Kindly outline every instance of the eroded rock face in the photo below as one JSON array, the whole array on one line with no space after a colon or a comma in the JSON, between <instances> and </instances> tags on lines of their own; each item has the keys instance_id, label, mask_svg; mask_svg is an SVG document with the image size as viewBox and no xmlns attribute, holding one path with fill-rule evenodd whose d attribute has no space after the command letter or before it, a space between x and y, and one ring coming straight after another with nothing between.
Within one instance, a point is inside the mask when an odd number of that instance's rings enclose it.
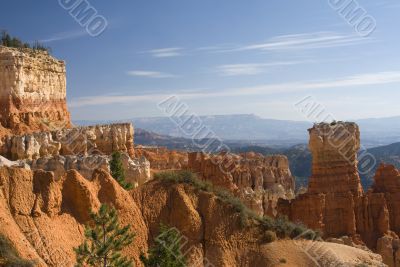
<instances>
[{"instance_id":1,"label":"eroded rock face","mask_svg":"<svg viewBox=\"0 0 400 267\"><path fill-rule=\"evenodd\" d=\"M149 160L153 170L176 170L183 169L187 168L188 160L188 153L174 150L168 150L167 148L163 147L136 146L135 149L135 157L144 157Z\"/></svg>"},{"instance_id":2,"label":"eroded rock face","mask_svg":"<svg viewBox=\"0 0 400 267\"><path fill-rule=\"evenodd\" d=\"M35 170L41 169L55 172L56 177L60 177L64 175L66 171L73 169L77 170L85 177L89 179L92 175L93 171L98 168L109 170L110 155L115 151L121 151L123 155L122 160L127 180L136 186L138 186L146 182L151 178L149 161L142 157L138 158L131 158L134 153L133 146L133 125L128 124L120 124L102 125L74 128L66 129L50 132L40 132L19 136L17 135L4 137L2 145L0 142L0 154L17 161L22 161L30 166Z\"/></svg>"},{"instance_id":3,"label":"eroded rock face","mask_svg":"<svg viewBox=\"0 0 400 267\"><path fill-rule=\"evenodd\" d=\"M25 49L24 50L0 46L0 124L4 127L12 130L13 134L18 134L41 130L47 130L52 127L71 127L70 115L67 109L66 98L66 75L65 62L55 59L46 52L41 52Z\"/></svg>"},{"instance_id":4,"label":"eroded rock face","mask_svg":"<svg viewBox=\"0 0 400 267\"><path fill-rule=\"evenodd\" d=\"M131 157L134 155L133 140L133 128L132 124L121 124L101 125L64 129L51 132L39 132L30 134L9 136L5 137L0 145L0 154L14 160L25 159L37 159L41 157L63 155L81 155L102 154L109 155L115 151L127 152Z\"/></svg>"},{"instance_id":5,"label":"eroded rock face","mask_svg":"<svg viewBox=\"0 0 400 267\"><path fill-rule=\"evenodd\" d=\"M283 257L289 266L316 266L312 259L306 256L301 247L313 247L309 242L299 240L295 242L288 240L267 244L263 242L263 229L256 225L250 225L244 229L240 225L240 215L234 208L221 202L212 194L194 189L187 185L166 183L159 181L152 181L133 191L132 195L122 189L116 181L104 170L95 171L90 182L74 170L69 171L62 179L56 180L52 172L36 171L5 167L0 169L0 207L0 233L9 238L22 257L36 261L39 267L73 266L75 262L75 254L73 249L82 243L84 238L84 224L88 223L90 210L96 211L102 202L114 206L118 212L121 225L131 224L131 230L136 234L134 242L124 250L123 254L133 259L136 266L143 266L139 259L140 252L145 252L152 243L152 239L158 234L160 222L174 227L184 236L182 250L187 258L190 266L215 266L228 267L235 266L252 267L277 265ZM350 249L341 245L333 246L328 243L318 242L318 249L333 251L333 258L323 253L317 258L321 263L327 261L354 264L367 262L375 266L380 266L381 258L377 255L360 250L351 248L351 256L334 256L336 252L340 255ZM316 255L321 252L315 251Z\"/></svg>"},{"instance_id":6,"label":"eroded rock face","mask_svg":"<svg viewBox=\"0 0 400 267\"><path fill-rule=\"evenodd\" d=\"M101 203L106 203L114 206L119 210L120 220L123 225L130 224L132 229L136 234L135 242L123 252L133 258L139 266L139 257L140 251L147 251L147 228L139 210L129 193L121 188L117 182L106 172L102 170L95 171L90 182L77 172L71 169L63 179L55 180L53 172L38 171L34 172L23 169L0 167L0 187L5 190L0 190L0 233L9 238L15 246L22 257L38 261L38 266L73 266L75 262L75 257L73 249L83 242L84 234L84 225L89 221L89 212L97 210Z\"/></svg>"},{"instance_id":7,"label":"eroded rock face","mask_svg":"<svg viewBox=\"0 0 400 267\"><path fill-rule=\"evenodd\" d=\"M62 156L51 156L40 158L33 160L24 160L12 161L0 156L0 167L13 167L36 171L41 170L52 172L56 181L62 179L68 171L75 170L88 180L91 180L93 173L96 169L102 169L109 172L110 170L110 164L111 156L101 155L75 156ZM150 163L146 158L132 159L130 157L127 153L122 153L122 158L123 168L125 172L125 179L135 187L137 187L149 181L151 177L150 171Z\"/></svg>"},{"instance_id":8,"label":"eroded rock face","mask_svg":"<svg viewBox=\"0 0 400 267\"><path fill-rule=\"evenodd\" d=\"M383 262L389 266L389 267L393 267L400 266L400 241L398 238L394 238L390 236L384 236L380 238L379 238L377 242L377 252L382 256L383 260Z\"/></svg>"},{"instance_id":9,"label":"eroded rock face","mask_svg":"<svg viewBox=\"0 0 400 267\"><path fill-rule=\"evenodd\" d=\"M359 127L354 123L343 123L339 122L330 124L326 123L317 124L313 128L309 129L310 138L309 145L310 150L313 156L312 167L312 175L309 180L308 192L313 193L341 193L350 191L355 196L360 196L363 192L357 167L357 153L360 148L360 134Z\"/></svg>"},{"instance_id":10,"label":"eroded rock face","mask_svg":"<svg viewBox=\"0 0 400 267\"><path fill-rule=\"evenodd\" d=\"M292 200L286 201L282 200L278 202L278 213L287 215L292 221L300 221L315 229L321 229L326 237L335 237L348 236L358 245L366 244L369 248L375 250L382 255L385 263L390 266L400 266L398 262L400 225L400 172L392 166L382 164L377 171L374 184L368 192L363 193L357 169L357 153L360 147L359 130L357 124L339 122L330 124L325 123L317 124L310 131L310 148L313 158L312 176L309 183L308 192L303 194Z\"/></svg>"},{"instance_id":11,"label":"eroded rock face","mask_svg":"<svg viewBox=\"0 0 400 267\"><path fill-rule=\"evenodd\" d=\"M235 193L243 199L248 206L261 215L273 213L275 209L276 203L279 198L290 198L294 196L294 178L290 172L287 158L283 156L271 156L265 157L259 154L253 153L247 153L239 155L229 154L209 155L199 152L189 153L188 168L197 173L205 180L211 181L214 185L226 188Z\"/></svg>"},{"instance_id":12,"label":"eroded rock face","mask_svg":"<svg viewBox=\"0 0 400 267\"><path fill-rule=\"evenodd\" d=\"M353 123L346 123L340 122L331 124L325 123L316 124L312 129L309 129L310 137L309 147L313 157L312 174L309 181L308 191L289 203L282 203L283 207L281 210L288 212L289 217L295 221L301 221L311 227L322 229L326 237L338 237L346 235L353 236L356 234L356 206L363 193L357 169L357 153L360 147L360 133L357 125Z\"/></svg>"}]
</instances>

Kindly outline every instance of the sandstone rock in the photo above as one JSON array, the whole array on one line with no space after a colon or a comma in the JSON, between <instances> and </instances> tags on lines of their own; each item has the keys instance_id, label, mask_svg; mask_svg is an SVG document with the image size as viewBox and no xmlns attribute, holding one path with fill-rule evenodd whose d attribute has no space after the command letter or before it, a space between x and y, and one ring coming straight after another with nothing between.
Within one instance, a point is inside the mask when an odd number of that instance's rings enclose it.
<instances>
[{"instance_id":1,"label":"sandstone rock","mask_svg":"<svg viewBox=\"0 0 400 267\"><path fill-rule=\"evenodd\" d=\"M149 228L149 235L156 236L158 231L158 222L162 221L177 228L185 237L185 245L181 248L189 260L189 266L208 266L205 262L210 263L214 266L276 266L283 264L281 259L285 259L287 266L356 266L363 263L373 266L383 266L381 257L370 252L350 247L322 242L312 242L300 240L287 240L264 244L259 241L261 232L253 227L240 228L238 214L232 213L232 207L221 205L217 198L208 192L196 192L186 185L172 185L153 180L134 191L133 195L137 203L141 203L140 209ZM174 206L178 208L165 208ZM155 193L158 198L153 198Z\"/></svg>"},{"instance_id":2,"label":"sandstone rock","mask_svg":"<svg viewBox=\"0 0 400 267\"><path fill-rule=\"evenodd\" d=\"M79 155L102 154L109 155L115 151L127 152L131 157L134 155L133 144L133 125L128 124L120 124L102 125L65 129L52 132L42 132L23 135L9 136L4 139L2 148L0 151L3 156L9 157L14 160L23 159L36 159L41 157L61 155Z\"/></svg>"},{"instance_id":3,"label":"sandstone rock","mask_svg":"<svg viewBox=\"0 0 400 267\"><path fill-rule=\"evenodd\" d=\"M2 108L0 112L0 122L3 127L11 129L13 133L20 134L40 130L47 130L54 127L59 128L71 127L70 116L67 109L66 98L66 78L65 63L52 57L45 52L40 52L27 49L25 50L0 46L0 105Z\"/></svg>"},{"instance_id":4,"label":"sandstone rock","mask_svg":"<svg viewBox=\"0 0 400 267\"><path fill-rule=\"evenodd\" d=\"M11 161L1 156L0 157L0 168L3 167L14 167L19 168L30 169L30 166L23 161Z\"/></svg>"},{"instance_id":5,"label":"sandstone rock","mask_svg":"<svg viewBox=\"0 0 400 267\"><path fill-rule=\"evenodd\" d=\"M377 252L382 256L383 260L383 262L389 266L389 267L393 267L400 266L400 257L399 259L400 253L399 249L400 247L400 240L389 236L384 236L380 238L379 238L377 242Z\"/></svg>"},{"instance_id":6,"label":"sandstone rock","mask_svg":"<svg viewBox=\"0 0 400 267\"><path fill-rule=\"evenodd\" d=\"M136 187L140 186L147 182L151 179L151 170L150 166L151 166L150 162L144 157L133 159L130 158L129 155L123 153L122 156L123 167L125 172L126 180L126 181L131 183Z\"/></svg>"},{"instance_id":7,"label":"sandstone rock","mask_svg":"<svg viewBox=\"0 0 400 267\"><path fill-rule=\"evenodd\" d=\"M222 187L232 191L242 198L248 206L261 215L267 214L275 212L275 208L278 198L290 198L294 197L294 177L291 175L287 158L283 156L273 156L265 157L259 154L253 153L247 153L239 155L229 154L209 155L199 152L189 153L188 168L200 175L202 179L210 181L216 186Z\"/></svg>"},{"instance_id":8,"label":"sandstone rock","mask_svg":"<svg viewBox=\"0 0 400 267\"><path fill-rule=\"evenodd\" d=\"M137 158L144 157L149 161L151 166L153 170L172 170L183 169L187 168L188 160L188 153L174 150L168 150L167 148L161 147L137 146L135 149L135 155Z\"/></svg>"},{"instance_id":9,"label":"sandstone rock","mask_svg":"<svg viewBox=\"0 0 400 267\"><path fill-rule=\"evenodd\" d=\"M264 245L260 238L262 230L255 225L243 228L239 225L240 217L233 207L222 203L212 194L195 190L187 185L172 185L157 181L152 181L135 190L132 196L120 187L116 181L105 171L100 169L94 172L90 181L81 176L77 171L71 170L63 179L56 181L52 172L38 171L34 173L23 169L2 167L0 171L0 193L0 234L6 235L24 258L35 260L39 267L72 266L76 263L73 248L82 243L84 235L84 223L88 221L90 210L96 210L102 202L117 208L121 225L130 224L136 236L134 242L124 250L123 254L133 258L136 266L142 266L139 259L140 253L147 250L153 239L158 233L160 222L174 227L184 236L182 249L192 266L261 266L271 266L279 262L278 257L287 259L289 265L295 266L301 263L305 266L316 266L301 248L303 243L309 248L309 243L299 240L294 242L289 240ZM380 260L377 255L354 249L350 253L353 257L345 256L343 247L337 247L318 241L318 245L339 253L340 257L328 258L325 253L316 254L319 260L340 260L354 264L365 261L378 266Z\"/></svg>"},{"instance_id":10,"label":"sandstone rock","mask_svg":"<svg viewBox=\"0 0 400 267\"><path fill-rule=\"evenodd\" d=\"M111 159L111 156L99 155L89 155L87 156L60 156L39 158L39 159L29 162L32 170L44 170L53 172L56 180L60 180L69 170L75 170L88 180L92 180L93 172L97 169L102 169L108 171L110 171L109 163ZM145 158L135 159L131 159L128 154L122 152L122 158L123 168L125 172L126 181L131 183L136 187L143 184L151 179L150 170L150 164Z\"/></svg>"},{"instance_id":11,"label":"sandstone rock","mask_svg":"<svg viewBox=\"0 0 400 267\"><path fill-rule=\"evenodd\" d=\"M354 123L345 123L339 122L330 124L326 123L315 124L313 128L309 130L310 136L309 147L313 157L312 166L312 175L309 180L308 192L312 193L341 193L350 191L356 197L362 195L363 192L357 167L357 153L360 148L360 134L358 126Z\"/></svg>"},{"instance_id":12,"label":"sandstone rock","mask_svg":"<svg viewBox=\"0 0 400 267\"><path fill-rule=\"evenodd\" d=\"M357 125L353 123L338 122L329 124L325 123L317 124L310 130L310 148L313 158L312 175L310 179L307 192L297 196L294 200L288 201L282 200L278 202L278 214L286 214L291 220L302 222L314 229L321 229L326 237L338 238L345 235L349 237L346 244L356 244L361 249L365 243L370 249L378 251L383 257L385 263L391 266L400 266L396 261L398 252L398 236L400 232L400 214L399 210L400 196L400 172L392 166L381 165L377 172L374 185L367 193L363 193L357 169L357 155L360 145L360 133Z\"/></svg>"},{"instance_id":13,"label":"sandstone rock","mask_svg":"<svg viewBox=\"0 0 400 267\"><path fill-rule=\"evenodd\" d=\"M378 168L374 179L374 183L372 187L373 191L373 192L382 193L399 193L400 191L400 172L397 168L392 165L387 165L382 163Z\"/></svg>"},{"instance_id":14,"label":"sandstone rock","mask_svg":"<svg viewBox=\"0 0 400 267\"><path fill-rule=\"evenodd\" d=\"M147 229L140 212L129 193L121 188L118 184L107 172L101 171L94 172L92 181L88 181L75 171L69 171L62 180L55 181L53 173L41 171L34 172L18 168L12 168L2 167L0 171L0 188L5 189L0 191L0 234L6 235L12 242L23 257L37 261L39 266L73 266L75 262L73 248L82 243L84 235L84 223L88 221L90 211L98 208L100 202L115 206L119 210L121 225L131 224L133 232L137 234L135 241L123 253L133 258L136 264L140 266L139 253L147 250Z\"/></svg>"}]
</instances>

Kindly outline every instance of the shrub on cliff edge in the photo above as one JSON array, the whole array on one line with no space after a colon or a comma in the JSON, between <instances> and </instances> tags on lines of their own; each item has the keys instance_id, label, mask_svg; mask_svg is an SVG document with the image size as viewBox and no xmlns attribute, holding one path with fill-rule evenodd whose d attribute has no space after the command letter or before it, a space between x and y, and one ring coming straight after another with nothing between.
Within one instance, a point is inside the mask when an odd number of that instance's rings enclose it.
<instances>
[{"instance_id":1,"label":"shrub on cliff edge","mask_svg":"<svg viewBox=\"0 0 400 267\"><path fill-rule=\"evenodd\" d=\"M122 156L120 152L115 152L112 154L112 158L110 162L110 169L112 177L126 190L130 190L134 187L131 183L127 183L125 180L125 172L123 168L123 164L121 158Z\"/></svg>"},{"instance_id":2,"label":"shrub on cliff edge","mask_svg":"<svg viewBox=\"0 0 400 267\"><path fill-rule=\"evenodd\" d=\"M148 254L148 258L142 254L140 258L145 267L157 267L161 266L172 267L186 267L187 265L185 258L181 251L182 246L181 241L183 238L179 231L175 228L171 228L161 224L160 227L160 232L158 236L154 239L154 246L149 250Z\"/></svg>"},{"instance_id":3,"label":"shrub on cliff edge","mask_svg":"<svg viewBox=\"0 0 400 267\"><path fill-rule=\"evenodd\" d=\"M4 30L1 32L0 45L13 48L27 49L31 49L35 51L45 51L51 53L51 48L43 45L40 42L36 41L31 45L28 43L21 41L19 38L13 37L6 31Z\"/></svg>"},{"instance_id":4,"label":"shrub on cliff edge","mask_svg":"<svg viewBox=\"0 0 400 267\"><path fill-rule=\"evenodd\" d=\"M279 238L296 238L314 240L320 238L320 232L309 229L303 225L294 223L288 220L287 217L282 216L275 218L276 219L266 216L262 217L257 215L254 211L248 208L243 202L243 201L228 191L222 188L215 188L210 182L201 180L197 178L196 174L186 170L181 171L167 171L158 173L154 175L154 178L164 181L175 183L183 183L188 184L197 189L215 194L222 202L232 206L235 211L239 213L239 217L241 226L244 227L248 226L249 222L252 220L258 223L266 232L266 240L273 240L270 232L274 232Z\"/></svg>"}]
</instances>

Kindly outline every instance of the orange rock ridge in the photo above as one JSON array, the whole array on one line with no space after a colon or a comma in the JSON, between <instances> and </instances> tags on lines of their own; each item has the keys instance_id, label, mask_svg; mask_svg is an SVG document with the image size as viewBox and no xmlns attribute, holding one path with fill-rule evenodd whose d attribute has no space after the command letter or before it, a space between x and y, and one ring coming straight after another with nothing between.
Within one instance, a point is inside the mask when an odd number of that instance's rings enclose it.
<instances>
[{"instance_id":1,"label":"orange rock ridge","mask_svg":"<svg viewBox=\"0 0 400 267\"><path fill-rule=\"evenodd\" d=\"M215 186L225 188L231 191L243 199L247 206L252 209L260 215L265 215L274 213L276 203L279 198L290 198L294 196L294 178L291 174L286 156L264 156L254 153L246 153L239 155L222 153L218 155L210 155L199 152L189 153L188 168L196 173L203 179L212 182Z\"/></svg>"},{"instance_id":2,"label":"orange rock ridge","mask_svg":"<svg viewBox=\"0 0 400 267\"><path fill-rule=\"evenodd\" d=\"M361 185L357 167L357 153L360 147L360 134L358 126L354 123L339 122L330 124L325 123L317 124L310 130L310 140L309 145L313 158L312 175L309 182L308 192L292 200L279 200L277 209L279 214L287 215L291 221L299 221L312 228L322 230L326 238L333 237L350 236L356 244L365 244L382 255L386 264L390 266L399 266L400 258L399 244L400 224L400 172L392 166L383 164L379 167L375 177L375 182L371 189L364 193Z\"/></svg>"}]
</instances>

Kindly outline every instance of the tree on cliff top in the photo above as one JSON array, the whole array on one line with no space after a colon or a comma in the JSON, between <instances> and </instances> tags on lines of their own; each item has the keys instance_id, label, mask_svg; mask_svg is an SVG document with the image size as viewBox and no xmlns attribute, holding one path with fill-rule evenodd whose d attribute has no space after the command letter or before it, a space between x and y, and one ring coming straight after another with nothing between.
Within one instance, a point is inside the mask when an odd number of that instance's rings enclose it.
<instances>
[{"instance_id":1,"label":"tree on cliff top","mask_svg":"<svg viewBox=\"0 0 400 267\"><path fill-rule=\"evenodd\" d=\"M181 251L181 244L182 236L176 228L170 228L162 224L160 226L160 232L158 236L154 239L155 245L148 251L148 259L142 254L140 258L143 263L145 267L186 267L187 265L184 256Z\"/></svg>"},{"instance_id":2,"label":"tree on cliff top","mask_svg":"<svg viewBox=\"0 0 400 267\"><path fill-rule=\"evenodd\" d=\"M93 266L116 267L132 267L134 262L126 257L122 257L121 253L122 249L132 243L134 238L134 234L130 233L130 224L124 227L120 227L117 213L115 209L103 204L100 208L98 213L91 212L91 218L94 223L94 227L86 227L85 232L86 241L78 247L74 249L77 259L77 266Z\"/></svg>"},{"instance_id":3,"label":"tree on cliff top","mask_svg":"<svg viewBox=\"0 0 400 267\"><path fill-rule=\"evenodd\" d=\"M133 188L133 186L131 183L127 183L125 180L125 173L123 168L122 157L121 153L119 152L115 152L112 154L112 158L110 162L110 168L111 174L114 179L118 181L118 182L125 190L129 190Z\"/></svg>"},{"instance_id":4,"label":"tree on cliff top","mask_svg":"<svg viewBox=\"0 0 400 267\"><path fill-rule=\"evenodd\" d=\"M28 48L33 50L46 51L50 53L51 53L51 48L43 45L39 42L35 41L33 45L31 45L22 41L19 38L13 37L6 31L4 30L1 32L0 45L8 47L17 48Z\"/></svg>"}]
</instances>

